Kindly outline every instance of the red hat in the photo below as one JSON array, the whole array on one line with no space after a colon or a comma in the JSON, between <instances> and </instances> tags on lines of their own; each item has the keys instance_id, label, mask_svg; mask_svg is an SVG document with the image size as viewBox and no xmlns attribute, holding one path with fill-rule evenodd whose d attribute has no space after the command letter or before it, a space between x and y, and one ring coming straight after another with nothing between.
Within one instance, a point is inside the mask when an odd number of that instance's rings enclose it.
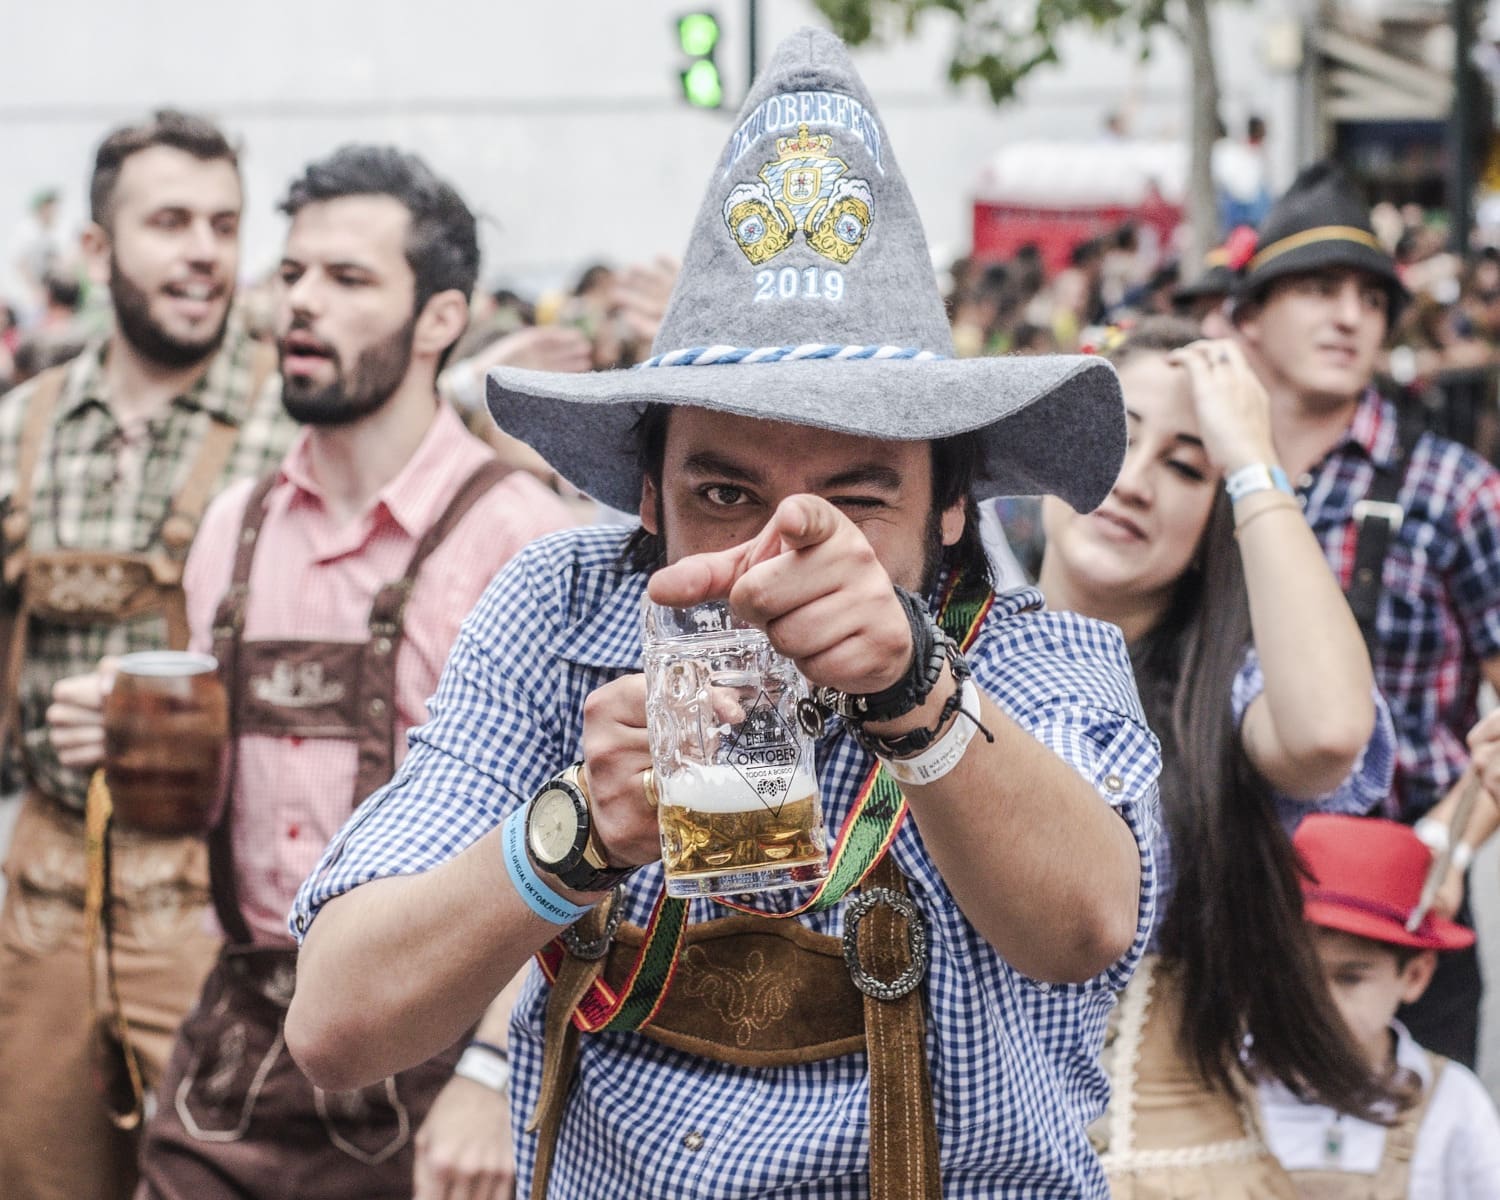
<instances>
[{"instance_id":1,"label":"red hat","mask_svg":"<svg viewBox=\"0 0 1500 1200\"><path fill-rule=\"evenodd\" d=\"M1409 827L1384 819L1314 813L1301 822L1292 840L1310 877L1303 878L1304 916L1312 924L1393 945L1419 949L1454 950L1473 945L1474 932L1429 911L1415 932L1406 931L1406 923L1418 903L1433 855Z\"/></svg>"}]
</instances>

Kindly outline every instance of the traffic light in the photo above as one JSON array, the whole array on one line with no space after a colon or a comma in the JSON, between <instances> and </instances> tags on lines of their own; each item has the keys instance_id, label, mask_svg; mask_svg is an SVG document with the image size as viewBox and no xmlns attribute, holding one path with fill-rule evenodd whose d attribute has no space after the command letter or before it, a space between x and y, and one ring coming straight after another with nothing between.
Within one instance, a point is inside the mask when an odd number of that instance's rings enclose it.
<instances>
[{"instance_id":1,"label":"traffic light","mask_svg":"<svg viewBox=\"0 0 1500 1200\"><path fill-rule=\"evenodd\" d=\"M710 11L686 13L677 19L676 24L679 47L689 61L680 74L682 96L689 105L702 108L718 108L722 106L724 95L722 79L714 56L721 32L718 17Z\"/></svg>"}]
</instances>

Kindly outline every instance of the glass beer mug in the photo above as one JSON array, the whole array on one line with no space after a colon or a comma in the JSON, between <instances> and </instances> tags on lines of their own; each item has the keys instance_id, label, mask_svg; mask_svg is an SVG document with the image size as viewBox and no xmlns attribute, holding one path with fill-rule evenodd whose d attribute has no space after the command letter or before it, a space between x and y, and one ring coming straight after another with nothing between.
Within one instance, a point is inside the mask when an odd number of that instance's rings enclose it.
<instances>
[{"instance_id":1,"label":"glass beer mug","mask_svg":"<svg viewBox=\"0 0 1500 1200\"><path fill-rule=\"evenodd\" d=\"M223 803L229 729L227 698L213 656L174 651L152 651L123 655L103 707L105 747L104 771L119 824L162 835L206 835L217 823Z\"/></svg>"},{"instance_id":2,"label":"glass beer mug","mask_svg":"<svg viewBox=\"0 0 1500 1200\"><path fill-rule=\"evenodd\" d=\"M643 642L649 736L656 788L667 893L679 897L751 893L813 883L827 876L828 840L817 785L813 740L798 724L797 705L808 696L807 684L792 662L776 652L763 632L737 619L723 601L676 609L646 602L643 615Z\"/></svg>"}]
</instances>

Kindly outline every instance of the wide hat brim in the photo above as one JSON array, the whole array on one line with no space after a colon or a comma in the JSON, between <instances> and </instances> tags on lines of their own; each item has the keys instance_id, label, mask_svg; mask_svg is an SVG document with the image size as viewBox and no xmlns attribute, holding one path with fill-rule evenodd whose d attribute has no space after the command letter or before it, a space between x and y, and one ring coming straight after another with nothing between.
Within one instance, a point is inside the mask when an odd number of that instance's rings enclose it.
<instances>
[{"instance_id":1,"label":"wide hat brim","mask_svg":"<svg viewBox=\"0 0 1500 1200\"><path fill-rule=\"evenodd\" d=\"M571 375L501 367L488 373L488 408L502 430L533 447L569 482L609 506L632 513L639 507L642 480L633 428L649 403L688 406L891 441L927 441L970 433L981 440L982 465L973 496L1056 494L1082 513L1098 507L1113 486L1127 441L1118 377L1107 360L1086 356L876 361L823 360L650 367Z\"/></svg>"},{"instance_id":2,"label":"wide hat brim","mask_svg":"<svg viewBox=\"0 0 1500 1200\"><path fill-rule=\"evenodd\" d=\"M1335 267L1351 268L1363 271L1379 279L1386 287L1391 299L1390 316L1392 321L1409 299L1410 294L1396 272L1393 260L1382 251L1358 242L1343 240L1314 241L1277 255L1259 268L1251 268L1242 276L1235 293L1238 298L1251 299L1261 294L1268 285L1279 279Z\"/></svg>"},{"instance_id":3,"label":"wide hat brim","mask_svg":"<svg viewBox=\"0 0 1500 1200\"><path fill-rule=\"evenodd\" d=\"M1434 913L1429 913L1415 932L1408 932L1402 922L1367 911L1341 905L1335 901L1313 899L1309 897L1304 900L1304 919L1315 925L1372 940L1413 949L1427 949L1447 951L1467 948L1475 942L1475 932Z\"/></svg>"}]
</instances>

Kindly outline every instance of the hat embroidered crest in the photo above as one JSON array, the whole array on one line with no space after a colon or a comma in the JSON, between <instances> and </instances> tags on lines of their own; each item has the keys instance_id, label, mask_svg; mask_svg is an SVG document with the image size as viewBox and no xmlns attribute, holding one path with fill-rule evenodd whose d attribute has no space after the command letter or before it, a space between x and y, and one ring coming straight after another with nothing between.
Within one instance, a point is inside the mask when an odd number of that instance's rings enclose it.
<instances>
[{"instance_id":1,"label":"hat embroidered crest","mask_svg":"<svg viewBox=\"0 0 1500 1200\"><path fill-rule=\"evenodd\" d=\"M683 259L683 264L649 360L638 368L572 376L499 367L489 373L488 404L500 427L529 444L580 489L619 509L635 510L642 491L632 429L648 403L685 405L888 440L930 440L971 433L981 441L984 461L975 495L1056 493L1082 511L1102 502L1118 471L1125 445L1123 406L1112 366L1089 356L955 360L949 327L917 211L877 111L843 44L828 32L804 28L783 41L752 89L707 184Z\"/></svg>"}]
</instances>

